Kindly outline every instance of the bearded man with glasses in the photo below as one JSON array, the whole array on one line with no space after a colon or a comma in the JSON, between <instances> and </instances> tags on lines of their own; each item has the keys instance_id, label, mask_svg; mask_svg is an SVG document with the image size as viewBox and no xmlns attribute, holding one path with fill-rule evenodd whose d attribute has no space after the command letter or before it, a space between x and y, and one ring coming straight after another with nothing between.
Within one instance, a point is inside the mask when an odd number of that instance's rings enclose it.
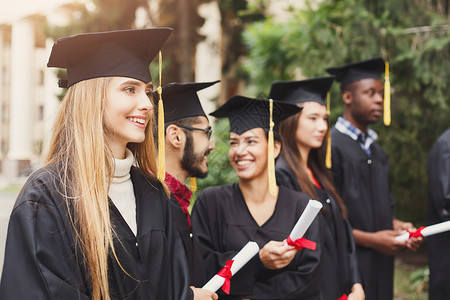
<instances>
[{"instance_id":1,"label":"bearded man with glasses","mask_svg":"<svg viewBox=\"0 0 450 300\"><path fill-rule=\"evenodd\" d=\"M206 281L199 252L195 250L195 242L196 236L192 231L190 217L188 209L193 192L185 184L187 178L205 178L208 173L207 157L211 151L215 149L215 145L210 139L212 131L209 121L201 105L197 92L220 81L200 83L171 83L164 86L162 91L164 107L165 133L165 164L166 172L165 183L170 188L175 225L182 238L186 252L189 266L191 287L195 299L218 299L217 294L196 287L202 286ZM154 92L154 97L158 100L158 95Z\"/></svg>"}]
</instances>

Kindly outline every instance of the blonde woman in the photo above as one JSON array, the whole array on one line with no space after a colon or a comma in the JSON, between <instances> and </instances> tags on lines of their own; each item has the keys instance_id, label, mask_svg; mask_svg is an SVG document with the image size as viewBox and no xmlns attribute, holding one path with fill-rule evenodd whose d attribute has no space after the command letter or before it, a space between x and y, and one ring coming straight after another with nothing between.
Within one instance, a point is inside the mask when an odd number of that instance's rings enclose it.
<instances>
[{"instance_id":1,"label":"blonde woman","mask_svg":"<svg viewBox=\"0 0 450 300\"><path fill-rule=\"evenodd\" d=\"M188 291L188 270L180 240L173 227L168 199L164 187L152 174L156 174L155 151L153 141L153 105L151 101L152 85L148 66L171 32L167 27L76 35L58 40L53 47L48 66L66 68L68 72L68 81L59 83L68 89L60 107L53 133L51 146L45 161L45 166L31 175L20 194L11 215L8 231L4 266L0 288L0 299L186 299Z\"/></svg>"}]
</instances>

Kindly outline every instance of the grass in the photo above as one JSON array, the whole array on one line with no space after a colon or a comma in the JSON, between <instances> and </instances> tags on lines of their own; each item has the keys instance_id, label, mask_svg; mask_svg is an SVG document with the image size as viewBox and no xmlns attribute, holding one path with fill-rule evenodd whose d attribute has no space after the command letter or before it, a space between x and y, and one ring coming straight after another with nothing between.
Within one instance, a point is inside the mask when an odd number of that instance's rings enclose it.
<instances>
[{"instance_id":1,"label":"grass","mask_svg":"<svg viewBox=\"0 0 450 300\"><path fill-rule=\"evenodd\" d=\"M11 184L4 187L0 188L0 192L10 192L19 193L23 185L21 184Z\"/></svg>"},{"instance_id":2,"label":"grass","mask_svg":"<svg viewBox=\"0 0 450 300\"><path fill-rule=\"evenodd\" d=\"M402 259L396 259L395 264L394 287L394 300L428 300L427 281L424 277L425 266L412 264L406 264Z\"/></svg>"}]
</instances>

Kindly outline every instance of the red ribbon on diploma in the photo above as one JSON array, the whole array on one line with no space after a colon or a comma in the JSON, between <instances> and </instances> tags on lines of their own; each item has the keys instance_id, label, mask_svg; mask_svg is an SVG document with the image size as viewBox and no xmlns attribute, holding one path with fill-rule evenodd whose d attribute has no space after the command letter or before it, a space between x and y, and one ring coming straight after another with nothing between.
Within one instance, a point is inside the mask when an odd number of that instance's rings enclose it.
<instances>
[{"instance_id":1,"label":"red ribbon on diploma","mask_svg":"<svg viewBox=\"0 0 450 300\"><path fill-rule=\"evenodd\" d=\"M414 238L423 237L422 233L420 232L425 228L427 227L421 227L415 231L409 233L409 239Z\"/></svg>"},{"instance_id":2,"label":"red ribbon on diploma","mask_svg":"<svg viewBox=\"0 0 450 300\"><path fill-rule=\"evenodd\" d=\"M342 296L335 300L347 300L348 298L349 297L345 294L342 295Z\"/></svg>"},{"instance_id":3,"label":"red ribbon on diploma","mask_svg":"<svg viewBox=\"0 0 450 300\"><path fill-rule=\"evenodd\" d=\"M310 249L311 250L315 250L316 248L316 243L312 241L302 238L298 239L294 241L293 242L289 235L288 238L286 240L287 244L296 248L296 250L300 250L304 248Z\"/></svg>"},{"instance_id":4,"label":"red ribbon on diploma","mask_svg":"<svg viewBox=\"0 0 450 300\"><path fill-rule=\"evenodd\" d=\"M230 292L230 280L232 276L231 269L232 263L233 265L233 260L228 260L225 265L217 274L219 276L225 278L224 284L222 286L222 290L227 294L231 293Z\"/></svg>"}]
</instances>

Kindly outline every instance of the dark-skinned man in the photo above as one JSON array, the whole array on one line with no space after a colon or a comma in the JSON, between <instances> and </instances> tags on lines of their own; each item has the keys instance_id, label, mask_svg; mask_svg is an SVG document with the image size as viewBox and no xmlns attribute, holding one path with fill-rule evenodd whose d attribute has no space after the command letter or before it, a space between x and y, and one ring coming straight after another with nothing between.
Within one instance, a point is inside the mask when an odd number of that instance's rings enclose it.
<instances>
[{"instance_id":1,"label":"dark-skinned man","mask_svg":"<svg viewBox=\"0 0 450 300\"><path fill-rule=\"evenodd\" d=\"M336 185L348 209L348 214L357 246L356 253L367 300L384 300L393 298L393 283L394 255L401 250L407 248L414 250L418 248L421 242L421 238L403 242L396 241L394 237L405 231L411 231L415 229L411 223L398 220L393 213L393 199L390 188L389 177L389 164L388 157L379 145L375 143L378 135L368 126L379 121L383 114L384 86L381 75L385 70L385 63L380 57L352 63L343 66L328 68L327 72L335 76L341 86L342 98L345 107L343 116L339 118L331 132L332 156L332 169Z\"/></svg>"}]
</instances>

